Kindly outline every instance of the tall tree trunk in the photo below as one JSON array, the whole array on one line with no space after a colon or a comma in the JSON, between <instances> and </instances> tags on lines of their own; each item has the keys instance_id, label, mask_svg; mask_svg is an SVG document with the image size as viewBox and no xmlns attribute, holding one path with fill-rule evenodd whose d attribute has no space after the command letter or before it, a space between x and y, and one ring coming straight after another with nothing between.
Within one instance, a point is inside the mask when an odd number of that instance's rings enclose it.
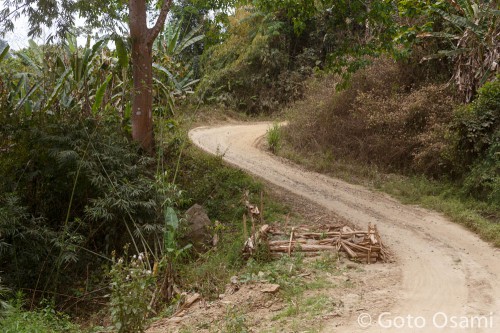
<instances>
[{"instance_id":1,"label":"tall tree trunk","mask_svg":"<svg viewBox=\"0 0 500 333\"><path fill-rule=\"evenodd\" d=\"M132 47L133 88L132 117L132 133L133 139L140 143L141 147L148 152L153 152L154 146L152 109L152 103L153 99L152 94L152 45L162 28L164 24L172 2L172 0L164 0L159 16L153 28L147 28L147 21L146 0L129 0L129 24Z\"/></svg>"},{"instance_id":2,"label":"tall tree trunk","mask_svg":"<svg viewBox=\"0 0 500 333\"><path fill-rule=\"evenodd\" d=\"M132 120L132 135L134 140L138 141L145 150L152 152L154 144L153 130L152 111L152 47L146 43L142 42L132 42L133 85Z\"/></svg>"}]
</instances>

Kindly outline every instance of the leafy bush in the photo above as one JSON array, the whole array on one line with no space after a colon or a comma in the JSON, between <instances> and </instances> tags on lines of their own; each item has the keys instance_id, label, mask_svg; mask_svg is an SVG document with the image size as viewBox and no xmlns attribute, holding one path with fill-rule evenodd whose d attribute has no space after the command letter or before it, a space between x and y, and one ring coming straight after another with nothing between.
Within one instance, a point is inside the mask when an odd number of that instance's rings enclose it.
<instances>
[{"instance_id":1,"label":"leafy bush","mask_svg":"<svg viewBox=\"0 0 500 333\"><path fill-rule=\"evenodd\" d=\"M186 151L182 159L182 165L179 170L178 179L179 186L187 191L185 194L190 200L189 204L193 203L197 203L206 208L209 216L220 221L226 225L233 221L240 221L245 209L241 202L246 189L253 193L260 193L262 186L242 171L238 169L231 168L225 165L221 157L213 157L192 148ZM184 208L188 208L187 204Z\"/></svg>"},{"instance_id":2,"label":"leafy bush","mask_svg":"<svg viewBox=\"0 0 500 333\"><path fill-rule=\"evenodd\" d=\"M126 257L118 259L113 258L113 264L109 274L111 278L111 293L110 304L112 321L116 330L120 333L144 332L146 321L146 317L150 310L150 304L153 295L155 283L155 278L147 263L148 258L142 252L137 255L133 255L131 259ZM127 255L127 249L124 254Z\"/></svg>"},{"instance_id":3,"label":"leafy bush","mask_svg":"<svg viewBox=\"0 0 500 333\"><path fill-rule=\"evenodd\" d=\"M500 208L500 136L498 132L497 133L495 141L487 152L484 158L478 160L473 166L471 170L467 175L464 181L464 189L466 193L474 196L475 197L486 201Z\"/></svg>"},{"instance_id":4,"label":"leafy bush","mask_svg":"<svg viewBox=\"0 0 500 333\"><path fill-rule=\"evenodd\" d=\"M0 261L5 270L5 282L10 286L31 288L37 283L44 290L57 289L60 282L70 282L87 263L92 267L98 267L100 263L92 253L97 253L109 257L111 251L130 241L133 235L126 230L139 232L145 237L161 237L162 223L161 204L164 199L156 187L150 158L139 155L135 146L130 144L117 123L100 123L92 119L79 120L77 116L72 120L51 116L47 116L38 121L29 121L16 125L15 119L11 119L0 131L0 146L3 152L0 158L0 171L2 175L0 182Z\"/></svg>"},{"instance_id":5,"label":"leafy bush","mask_svg":"<svg viewBox=\"0 0 500 333\"><path fill-rule=\"evenodd\" d=\"M471 101L480 87L500 73L500 66L498 66L498 56L500 52L500 45L498 38L500 31L498 1L465 0L459 1L437 1L427 2L407 0L398 2L402 15L413 18L418 17L420 18L412 21L422 25L409 28L401 27L405 34L419 32L416 36L419 42L429 43L425 40L432 36L438 41L439 49L432 54L428 54L424 59L442 58L447 57L453 64L452 78L466 103Z\"/></svg>"},{"instance_id":6,"label":"leafy bush","mask_svg":"<svg viewBox=\"0 0 500 333\"><path fill-rule=\"evenodd\" d=\"M454 166L454 170L457 175L465 174L464 188L467 193L496 204L500 204L499 188L500 178L500 77L495 81L487 83L479 90L477 99L470 104L458 109L451 127L451 150L449 154Z\"/></svg>"},{"instance_id":7,"label":"leafy bush","mask_svg":"<svg viewBox=\"0 0 500 333\"><path fill-rule=\"evenodd\" d=\"M452 128L455 136L454 148L458 154L457 159L458 165L469 166L473 161L479 157L484 156L492 144L496 143L500 129L500 77L495 81L485 84L479 91L477 99L470 104L458 109L456 113Z\"/></svg>"}]
</instances>

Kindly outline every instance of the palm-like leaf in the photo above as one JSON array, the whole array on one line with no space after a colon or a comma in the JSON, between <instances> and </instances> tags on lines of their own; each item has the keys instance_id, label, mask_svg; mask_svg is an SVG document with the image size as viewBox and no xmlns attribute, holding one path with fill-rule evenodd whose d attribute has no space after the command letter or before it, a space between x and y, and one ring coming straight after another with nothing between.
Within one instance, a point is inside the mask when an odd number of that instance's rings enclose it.
<instances>
[{"instance_id":1,"label":"palm-like leaf","mask_svg":"<svg viewBox=\"0 0 500 333\"><path fill-rule=\"evenodd\" d=\"M7 45L0 51L0 62L1 62L7 57L9 53L10 47L11 46Z\"/></svg>"}]
</instances>

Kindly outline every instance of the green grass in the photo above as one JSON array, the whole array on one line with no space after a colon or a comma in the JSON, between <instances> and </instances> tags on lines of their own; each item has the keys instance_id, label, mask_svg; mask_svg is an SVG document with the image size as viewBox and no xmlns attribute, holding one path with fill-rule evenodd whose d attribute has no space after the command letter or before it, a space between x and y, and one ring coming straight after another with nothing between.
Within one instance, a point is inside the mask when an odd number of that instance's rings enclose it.
<instances>
[{"instance_id":1,"label":"green grass","mask_svg":"<svg viewBox=\"0 0 500 333\"><path fill-rule=\"evenodd\" d=\"M272 127L268 129L266 136L269 148L274 154L276 154L280 151L282 144L282 136L281 127L278 123L274 123Z\"/></svg>"},{"instance_id":2,"label":"green grass","mask_svg":"<svg viewBox=\"0 0 500 333\"><path fill-rule=\"evenodd\" d=\"M491 243L496 247L500 247L500 206L486 203L464 195L459 184L443 181L430 180L422 176L414 176L410 177L393 174L386 174L372 166L364 165L358 162L337 160L330 154L324 153L307 153L297 151L285 143L280 155L317 172L340 178L348 182L374 188L389 194L407 204L414 204L443 213L453 221L463 225L476 233L483 239Z\"/></svg>"},{"instance_id":3,"label":"green grass","mask_svg":"<svg viewBox=\"0 0 500 333\"><path fill-rule=\"evenodd\" d=\"M452 220L465 226L476 233L485 240L491 242L495 247L500 247L500 207L496 207L463 195L457 186L449 183L434 181L429 180L423 177L406 177L398 179L389 179L379 184L378 188L383 191L396 197L404 203L415 204L444 213Z\"/></svg>"},{"instance_id":4,"label":"green grass","mask_svg":"<svg viewBox=\"0 0 500 333\"><path fill-rule=\"evenodd\" d=\"M79 326L70 322L68 316L57 312L50 306L34 311L27 311L22 309L22 305L19 296L19 300L15 300L11 302L12 308L6 312L5 317L0 318L0 331L4 333L34 333L32 332L43 333L64 332L73 333L82 332Z\"/></svg>"}]
</instances>

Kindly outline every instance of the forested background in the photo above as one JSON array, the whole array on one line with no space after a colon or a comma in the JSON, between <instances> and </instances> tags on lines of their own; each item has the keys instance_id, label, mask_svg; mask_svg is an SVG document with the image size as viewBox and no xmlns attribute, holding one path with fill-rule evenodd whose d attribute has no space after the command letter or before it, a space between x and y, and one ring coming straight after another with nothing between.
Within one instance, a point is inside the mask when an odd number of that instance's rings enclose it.
<instances>
[{"instance_id":1,"label":"forested background","mask_svg":"<svg viewBox=\"0 0 500 333\"><path fill-rule=\"evenodd\" d=\"M279 129L275 152L299 161L320 158L325 171L336 164L362 165L383 174L395 174L418 179L421 189L457 201L474 210L474 217L459 213L462 222L499 247L500 189L500 13L498 0L393 1L387 0L255 0L251 1L197 0L173 1L165 24L151 45L152 75L151 89L154 144L148 148L133 135L134 61L134 39L129 36L127 26L131 21L127 10L138 1L35 1L5 0L0 15L2 31L12 30L15 15L30 15L32 38L41 33L40 24L55 24L57 33L46 41L30 42L28 47L16 51L0 40L0 307L1 328L7 332L32 332L26 322L43 331L75 331L95 313L108 313L110 329L125 332L143 330L147 318L170 306L177 296L176 288L194 289L214 296L227 277L213 261L223 260L229 271L242 266L234 235L240 235L238 220L243 212L239 199L246 188L258 193L261 185L223 164L220 158L206 157L188 144L186 130L201 119L219 119L223 113L242 119L289 119L289 127ZM226 236L224 256L204 255L183 240L183 213L194 203L204 204L210 218L219 220ZM150 20L157 17L165 2L146 2ZM72 26L76 14L88 19L90 30ZM76 36L88 36L86 44L78 45Z\"/></svg>"}]
</instances>

